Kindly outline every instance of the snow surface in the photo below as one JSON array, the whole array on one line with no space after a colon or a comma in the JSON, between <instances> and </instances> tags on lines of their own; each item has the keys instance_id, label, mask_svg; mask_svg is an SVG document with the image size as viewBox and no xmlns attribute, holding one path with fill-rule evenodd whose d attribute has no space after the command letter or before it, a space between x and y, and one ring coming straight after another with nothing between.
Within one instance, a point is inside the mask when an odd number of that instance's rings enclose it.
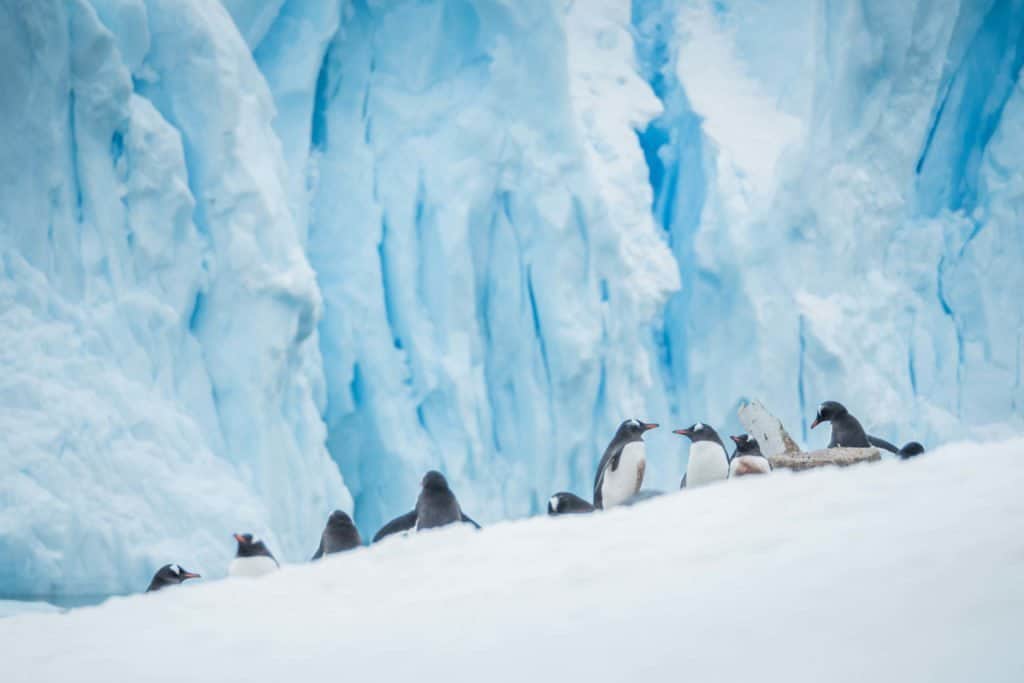
<instances>
[{"instance_id":1,"label":"snow surface","mask_svg":"<svg viewBox=\"0 0 1024 683\"><path fill-rule=\"evenodd\" d=\"M464 681L582 680L601 681L757 680L772 681L1019 681L1024 665L1019 636L1024 600L1024 439L1001 443L950 445L923 458L796 474L779 472L666 495L633 507L586 515L502 523L478 532L463 528L427 532L279 571L264 579L207 581L55 615L22 615L0 621L0 654L7 683L121 680L128 671L134 681L431 680Z\"/></svg>"},{"instance_id":2,"label":"snow surface","mask_svg":"<svg viewBox=\"0 0 1024 683\"><path fill-rule=\"evenodd\" d=\"M745 399L759 398L805 446L824 444L806 429L820 400L843 399L871 432L899 443L1020 434L1024 429L1024 268L1024 85L1024 0L798 1L682 0L308 2L304 0L0 0L0 425L0 596L114 593L136 590L166 561L221 576L232 531L260 533L283 561L307 557L331 509L351 511L364 536L411 505L423 470L443 469L469 515L484 523L541 512L553 490L585 490L614 427L628 416L675 425L704 420L724 434L739 432L735 409ZM664 428L649 436L648 485L671 490L685 469L686 447Z\"/></svg>"}]
</instances>

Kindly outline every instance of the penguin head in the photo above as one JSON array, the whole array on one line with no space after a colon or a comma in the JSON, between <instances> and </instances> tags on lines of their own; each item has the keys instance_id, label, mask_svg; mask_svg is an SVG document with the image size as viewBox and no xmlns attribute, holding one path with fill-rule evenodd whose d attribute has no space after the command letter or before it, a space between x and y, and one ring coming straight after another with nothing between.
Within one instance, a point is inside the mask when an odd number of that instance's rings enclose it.
<instances>
[{"instance_id":1,"label":"penguin head","mask_svg":"<svg viewBox=\"0 0 1024 683\"><path fill-rule=\"evenodd\" d=\"M842 404L835 401L825 401L820 405L815 419L811 425L811 429L824 422L829 422L848 413L846 408Z\"/></svg>"},{"instance_id":2,"label":"penguin head","mask_svg":"<svg viewBox=\"0 0 1024 683\"><path fill-rule=\"evenodd\" d=\"M657 428L659 425L655 423L648 423L635 419L628 419L621 423L615 435L615 440L625 440L629 441L642 439L642 435L648 431Z\"/></svg>"},{"instance_id":3,"label":"penguin head","mask_svg":"<svg viewBox=\"0 0 1024 683\"><path fill-rule=\"evenodd\" d=\"M200 574L187 571L177 564L165 564L157 570L151 582L149 590L158 590L163 587L180 584L189 579L200 578Z\"/></svg>"},{"instance_id":4,"label":"penguin head","mask_svg":"<svg viewBox=\"0 0 1024 683\"><path fill-rule=\"evenodd\" d=\"M567 492L559 492L554 494L549 498L547 508L548 514L554 516L566 514L580 513L593 511L593 506L574 494Z\"/></svg>"},{"instance_id":5,"label":"penguin head","mask_svg":"<svg viewBox=\"0 0 1024 683\"><path fill-rule=\"evenodd\" d=\"M244 534L235 533L234 537L238 543L236 557L248 557L265 555L270 556L271 554L262 540L248 533Z\"/></svg>"},{"instance_id":6,"label":"penguin head","mask_svg":"<svg viewBox=\"0 0 1024 683\"><path fill-rule=\"evenodd\" d=\"M341 510L335 510L330 515L327 522L327 527L330 529L346 529L354 526L353 520L351 518L347 513Z\"/></svg>"},{"instance_id":7,"label":"penguin head","mask_svg":"<svg viewBox=\"0 0 1024 683\"><path fill-rule=\"evenodd\" d=\"M736 453L743 455L760 455L761 453L757 440L749 436L749 433L730 437L736 445Z\"/></svg>"},{"instance_id":8,"label":"penguin head","mask_svg":"<svg viewBox=\"0 0 1024 683\"><path fill-rule=\"evenodd\" d=\"M899 456L904 459L916 456L925 453L925 448L919 442L913 441L904 445L899 452Z\"/></svg>"},{"instance_id":9,"label":"penguin head","mask_svg":"<svg viewBox=\"0 0 1024 683\"><path fill-rule=\"evenodd\" d=\"M448 483L445 477L440 472L433 470L426 472L422 479L421 483L422 489L433 491L445 491L449 489Z\"/></svg>"},{"instance_id":10,"label":"penguin head","mask_svg":"<svg viewBox=\"0 0 1024 683\"><path fill-rule=\"evenodd\" d=\"M687 428L673 430L673 433L688 437L692 442L707 441L713 441L721 444L721 439L715 430L709 425L698 422Z\"/></svg>"}]
</instances>

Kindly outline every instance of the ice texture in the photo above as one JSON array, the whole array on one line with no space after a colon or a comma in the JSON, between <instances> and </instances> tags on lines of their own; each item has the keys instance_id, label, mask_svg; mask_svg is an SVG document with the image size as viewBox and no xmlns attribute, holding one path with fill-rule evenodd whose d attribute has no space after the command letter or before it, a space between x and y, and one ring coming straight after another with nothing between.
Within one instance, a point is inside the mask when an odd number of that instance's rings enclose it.
<instances>
[{"instance_id":1,"label":"ice texture","mask_svg":"<svg viewBox=\"0 0 1024 683\"><path fill-rule=\"evenodd\" d=\"M0 538L0 596L140 591L159 565L175 561L215 578L227 570L234 530L258 533L285 562L306 558L332 508L352 511L364 536L412 505L424 469L444 470L467 513L484 523L537 513L554 490L588 491L596 462L619 421L630 416L676 426L705 420L724 434L738 433L737 406L759 399L805 447L823 446L826 435L807 431L818 401L840 399L876 434L898 443L1021 433L1024 398L1024 228L1024 0L679 1L339 0L0 0ZM671 490L685 467L685 444L664 428L648 435L648 486Z\"/></svg>"}]
</instances>

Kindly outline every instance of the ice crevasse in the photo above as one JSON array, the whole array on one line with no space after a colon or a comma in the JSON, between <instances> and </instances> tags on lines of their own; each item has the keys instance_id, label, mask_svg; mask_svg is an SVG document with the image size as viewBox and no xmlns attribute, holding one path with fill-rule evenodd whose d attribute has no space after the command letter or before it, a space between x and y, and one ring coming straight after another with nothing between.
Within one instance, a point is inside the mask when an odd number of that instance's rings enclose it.
<instances>
[{"instance_id":1,"label":"ice crevasse","mask_svg":"<svg viewBox=\"0 0 1024 683\"><path fill-rule=\"evenodd\" d=\"M0 292L0 594L9 595L129 591L144 585L154 567L172 560L216 577L227 567L233 530L260 532L283 559L299 561L312 551L325 516L335 506L352 511L365 534L410 506L423 469L445 470L466 510L482 522L535 513L554 489L589 490L600 449L622 417L710 422L730 431L739 400L761 398L805 444L820 445L826 437L806 430L818 400L844 397L873 431L895 440L939 441L1020 432L1024 343L1024 163L1024 2L1009 0L906 2L588 2L205 0L0 0ZM650 485L668 489L685 467L685 449L669 433L649 437Z\"/></svg>"}]
</instances>

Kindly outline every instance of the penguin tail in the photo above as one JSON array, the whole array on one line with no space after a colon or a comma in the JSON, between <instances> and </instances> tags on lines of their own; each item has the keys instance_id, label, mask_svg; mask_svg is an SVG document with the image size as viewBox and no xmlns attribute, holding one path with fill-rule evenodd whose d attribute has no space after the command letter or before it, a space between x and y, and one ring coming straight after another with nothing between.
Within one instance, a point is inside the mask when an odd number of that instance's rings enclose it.
<instances>
[{"instance_id":1,"label":"penguin tail","mask_svg":"<svg viewBox=\"0 0 1024 683\"><path fill-rule=\"evenodd\" d=\"M867 438L870 444L874 446L888 451L895 454L900 454L900 449L892 443L880 438L871 435L867 435Z\"/></svg>"}]
</instances>

